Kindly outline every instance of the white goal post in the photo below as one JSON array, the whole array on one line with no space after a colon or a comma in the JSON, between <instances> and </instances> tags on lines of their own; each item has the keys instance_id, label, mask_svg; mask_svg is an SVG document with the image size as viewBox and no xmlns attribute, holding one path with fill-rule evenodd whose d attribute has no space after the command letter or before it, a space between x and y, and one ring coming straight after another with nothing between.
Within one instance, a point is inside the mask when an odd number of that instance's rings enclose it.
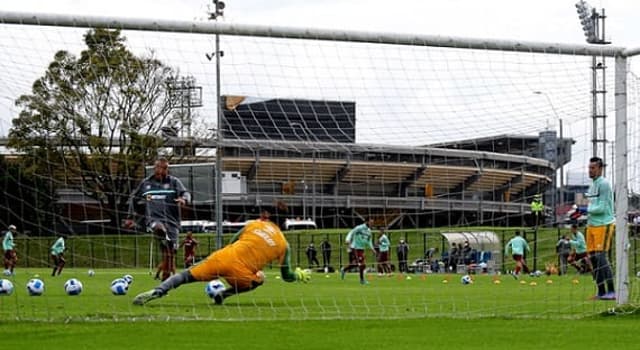
<instances>
[{"instance_id":1,"label":"white goal post","mask_svg":"<svg viewBox=\"0 0 640 350\"><path fill-rule=\"evenodd\" d=\"M629 58L640 53L640 49L629 49L617 46L577 45L552 43L464 38L429 35L414 35L353 31L260 26L253 25L144 19L114 18L49 14L21 13L0 11L0 24L46 26L81 28L106 27L125 30L190 34L197 34L278 39L301 39L346 43L365 43L381 45L423 46L464 50L472 49L513 53L540 53L550 55L584 56L588 57L595 56L611 58L615 61L614 103L615 113L615 141L614 176L616 205L616 220L615 259L617 302L620 305L629 303L629 252L630 242L627 230L628 218L623 213L628 213L628 201L619 199L627 198L629 193L628 177L629 161L628 125L627 114L629 103L627 99L627 83ZM153 261L149 260L149 270L154 271ZM153 244L151 242L149 255L153 257ZM305 130L300 127L301 136L307 136ZM215 75L211 66L211 76ZM216 221L223 222L219 216ZM219 114L221 106L217 106ZM306 186L303 195L306 195Z\"/></svg>"}]
</instances>

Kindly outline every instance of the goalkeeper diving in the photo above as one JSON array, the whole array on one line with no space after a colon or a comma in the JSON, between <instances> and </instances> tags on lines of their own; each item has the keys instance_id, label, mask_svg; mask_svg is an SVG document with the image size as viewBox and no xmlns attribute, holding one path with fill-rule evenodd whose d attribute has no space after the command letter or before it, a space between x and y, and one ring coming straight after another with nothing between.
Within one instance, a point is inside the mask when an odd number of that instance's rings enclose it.
<instances>
[{"instance_id":1,"label":"goalkeeper diving","mask_svg":"<svg viewBox=\"0 0 640 350\"><path fill-rule=\"evenodd\" d=\"M287 282L307 282L311 279L310 272L297 268L293 270L290 264L290 250L288 242L276 224L270 221L270 212L263 209L259 219L250 221L232 238L230 244L219 250L212 252L204 261L165 280L154 289L137 295L133 301L134 305L143 305L152 300L165 296L170 290L178 287L183 284L199 281L204 282L219 278L224 278L229 286L224 292L214 297L215 304L222 304L225 298L241 293L251 291L264 283L264 276L262 268L273 261L277 261L280 267L282 279Z\"/></svg>"}]
</instances>

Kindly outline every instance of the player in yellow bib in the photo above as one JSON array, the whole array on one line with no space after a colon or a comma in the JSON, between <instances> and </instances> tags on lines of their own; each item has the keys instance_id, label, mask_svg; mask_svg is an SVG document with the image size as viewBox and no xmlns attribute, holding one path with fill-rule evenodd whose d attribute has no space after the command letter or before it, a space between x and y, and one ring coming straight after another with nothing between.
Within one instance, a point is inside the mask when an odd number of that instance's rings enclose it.
<instances>
[{"instance_id":1,"label":"player in yellow bib","mask_svg":"<svg viewBox=\"0 0 640 350\"><path fill-rule=\"evenodd\" d=\"M282 279L287 282L301 281L308 282L311 274L298 268L292 271L290 264L290 250L288 242L276 224L269 220L270 212L263 210L259 219L248 222L232 239L230 244L219 250L212 253L202 262L184 271L169 278L153 289L136 296L133 303L137 305L143 305L148 302L166 295L170 289L176 288L183 284L199 281L205 282L219 278L224 278L230 286L221 294L214 298L216 304L222 304L223 300L230 296L252 290L263 284L264 280L263 267L275 260L280 265Z\"/></svg>"}]
</instances>

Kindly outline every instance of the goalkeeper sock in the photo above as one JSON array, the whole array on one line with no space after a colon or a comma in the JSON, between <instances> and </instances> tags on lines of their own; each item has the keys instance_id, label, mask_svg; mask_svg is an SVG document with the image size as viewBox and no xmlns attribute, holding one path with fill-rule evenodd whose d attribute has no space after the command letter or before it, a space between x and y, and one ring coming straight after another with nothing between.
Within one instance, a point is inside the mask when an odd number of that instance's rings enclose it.
<instances>
[{"instance_id":1,"label":"goalkeeper sock","mask_svg":"<svg viewBox=\"0 0 640 350\"><path fill-rule=\"evenodd\" d=\"M185 270L168 278L159 285L156 290L161 292L164 296L170 289L174 289L178 287L183 284L188 283L194 282L195 280L189 271Z\"/></svg>"}]
</instances>

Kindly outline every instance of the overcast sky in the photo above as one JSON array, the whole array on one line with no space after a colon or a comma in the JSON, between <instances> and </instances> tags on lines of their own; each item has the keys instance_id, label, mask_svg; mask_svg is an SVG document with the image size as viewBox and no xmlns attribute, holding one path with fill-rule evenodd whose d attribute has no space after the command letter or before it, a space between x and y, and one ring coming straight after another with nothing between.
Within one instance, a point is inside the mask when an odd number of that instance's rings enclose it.
<instances>
[{"instance_id":1,"label":"overcast sky","mask_svg":"<svg viewBox=\"0 0 640 350\"><path fill-rule=\"evenodd\" d=\"M398 0L392 1L370 0L269 0L230 0L226 2L225 22L239 23L385 31L455 36L509 39L552 42L583 43L584 37L577 17L574 0L542 0L532 1L510 0L450 0L444 1L422 0ZM18 11L134 17L161 18L188 20L206 18L205 12L211 1L201 0L116 0L106 1L84 0L7 0L2 2L2 9L8 11ZM639 27L640 2L633 0L587 1L598 9L605 8L608 19L606 23L607 36L616 46L640 46L638 37Z\"/></svg>"},{"instance_id":2,"label":"overcast sky","mask_svg":"<svg viewBox=\"0 0 640 350\"><path fill-rule=\"evenodd\" d=\"M369 0L320 0L316 1L294 0L228 0L226 4L224 21L230 23L375 31L480 38L510 39L541 42L583 44L585 40L576 12L575 1L555 0L522 1L514 0L438 0L399 0L391 1ZM550 114L557 113L565 117L565 134L578 139L572 168L583 169L590 149L588 124L589 86L581 80L557 83L563 89L555 91L553 86L543 84L539 89L535 84L545 80L538 77L514 93L513 86L504 86L495 82L489 83L493 92L505 88L503 100L518 101L525 96L515 107L503 105L501 115L519 127L514 132L533 133L543 130ZM2 11L15 11L123 17L137 17L185 20L205 20L210 0L113 0L109 1L63 0L12 0L2 2ZM607 39L617 46L640 47L640 1L625 0L588 1L593 7L606 9ZM475 110L480 105L485 111L460 111L458 105L465 103L456 96L447 96L447 105L423 106L414 101L424 96L416 93L415 99L402 100L406 107L396 110L404 113L419 109L434 108L430 112L464 117L463 123L479 120L479 124L471 127L471 135L480 135L508 133L511 128L492 124L497 118L493 110L494 105L504 102L476 96ZM429 125L428 130L418 132L420 125L415 128L399 119L394 125L388 125L388 118L367 120L370 131L361 140L374 143L393 131L398 144L420 144L421 140L449 141L453 139L468 138L464 125L451 129L451 124L442 126ZM0 85L0 113L14 96L10 96L15 87ZM362 107L358 112L370 116L380 112L375 105L359 101ZM557 69L573 74L577 63L553 62ZM280 93L291 96L302 89L292 90L271 86L268 94ZM4 114L0 119L0 135L6 135L10 122ZM441 88L462 89L446 82L452 77L448 76L436 81ZM247 88L243 91L239 82L235 87L237 91L258 95L265 90ZM544 96L531 96L531 90L545 89L549 100ZM519 65L500 55L499 61L505 66ZM225 63L226 67L252 63L232 61L230 57ZM433 99L433 85L426 84L420 89L431 90L426 96ZM311 97L325 97L311 88L307 94ZM234 86L233 76L226 74L227 86ZM384 111L395 111L394 103L388 103ZM538 110L541 115L528 114L526 108ZM355 99L358 95L347 90L344 95ZM479 65L491 64L495 58L480 61ZM416 54L408 50L399 53L404 57ZM411 76L414 72L405 67L405 74ZM554 121L547 122L553 128L558 128ZM462 73L474 76L475 72L466 71ZM510 110L521 117L509 115ZM613 94L609 94L608 100L613 101ZM588 74L588 67L580 67ZM317 49L305 47L308 52ZM273 81L274 74L266 76ZM416 86L407 86L413 92ZM254 53L245 47L246 53ZM365 124L361 122L358 127L363 128ZM278 57L280 63L286 58Z\"/></svg>"}]
</instances>

